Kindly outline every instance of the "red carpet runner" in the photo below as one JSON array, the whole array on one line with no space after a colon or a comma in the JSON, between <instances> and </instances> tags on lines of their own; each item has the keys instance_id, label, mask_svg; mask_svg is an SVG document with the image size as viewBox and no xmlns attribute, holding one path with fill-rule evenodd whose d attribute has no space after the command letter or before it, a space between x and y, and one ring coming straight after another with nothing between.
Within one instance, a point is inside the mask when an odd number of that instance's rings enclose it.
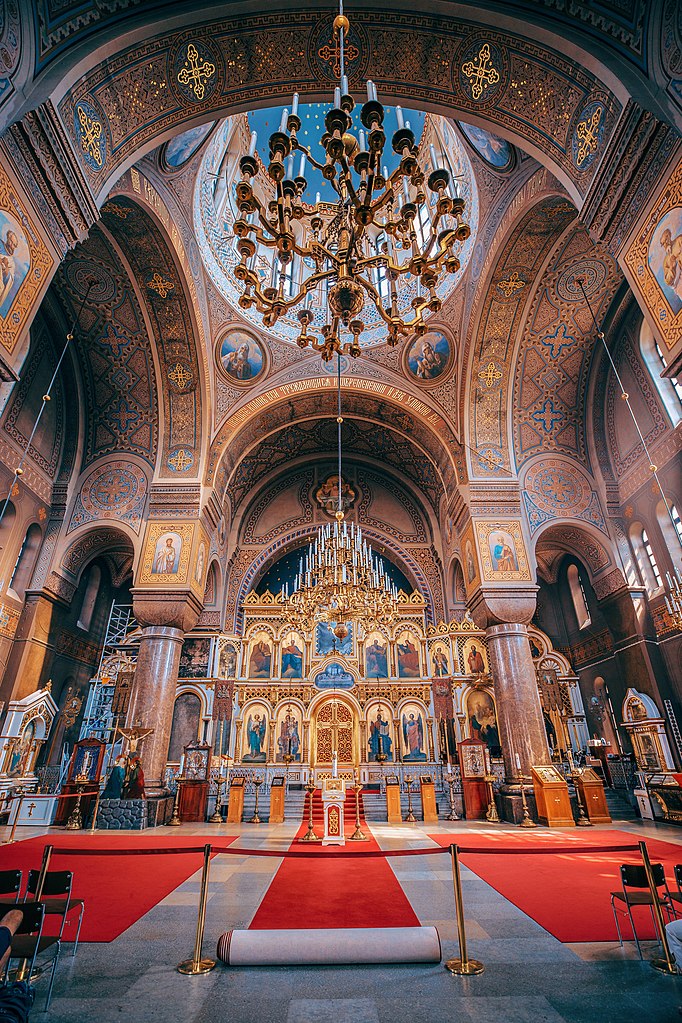
<instances>
[{"instance_id":1,"label":"red carpet runner","mask_svg":"<svg viewBox=\"0 0 682 1023\"><path fill-rule=\"evenodd\" d=\"M51 844L58 848L71 847L79 849L110 850L109 855L53 855L50 866L52 870L72 870L74 877L73 896L85 899L85 910L80 940L92 942L108 942L117 937L203 866L201 853L184 853L164 854L164 848L182 847L195 848L212 839L201 836L176 836L171 828L169 833L135 836L112 833L95 835L66 834L61 832L0 847L0 869L23 869L25 887L28 869L40 868L44 845ZM72 941L75 936L78 913L70 914L65 938ZM117 851L158 849L159 855L117 855ZM220 835L219 845L231 844L236 837Z\"/></svg>"},{"instance_id":2,"label":"red carpet runner","mask_svg":"<svg viewBox=\"0 0 682 1023\"><path fill-rule=\"evenodd\" d=\"M436 843L447 847L455 840L462 849L462 862L506 898L562 942L612 941L618 939L610 902L610 891L622 891L619 868L621 863L642 863L639 852L578 853L579 849L629 845L637 845L638 835L620 831L580 833L540 831L499 835L439 834L428 836ZM682 861L682 846L656 840L646 840L651 862L663 862L668 885L674 890L674 864ZM649 907L635 907L633 913L639 939L653 938L654 934ZM619 918L624 939L631 940L633 935L626 915ZM490 848L490 854L465 853L467 847ZM537 849L546 847L548 854L523 854L523 847ZM576 853L551 853L552 848L576 847ZM475 906L465 904L465 908L475 916Z\"/></svg>"},{"instance_id":3,"label":"red carpet runner","mask_svg":"<svg viewBox=\"0 0 682 1023\"><path fill-rule=\"evenodd\" d=\"M361 820L362 830L370 840L366 842L348 842L348 838L355 830L354 793L348 792L345 806L345 826L346 846L323 846L319 843L306 844L296 841L307 832L307 798L304 821L291 847L299 851L305 850L316 854L310 859L284 859L250 925L250 929L312 929L419 926L419 922L386 858L362 858L361 852L380 850L365 821ZM321 795L316 789L313 805L315 833L320 837L323 833Z\"/></svg>"}]
</instances>

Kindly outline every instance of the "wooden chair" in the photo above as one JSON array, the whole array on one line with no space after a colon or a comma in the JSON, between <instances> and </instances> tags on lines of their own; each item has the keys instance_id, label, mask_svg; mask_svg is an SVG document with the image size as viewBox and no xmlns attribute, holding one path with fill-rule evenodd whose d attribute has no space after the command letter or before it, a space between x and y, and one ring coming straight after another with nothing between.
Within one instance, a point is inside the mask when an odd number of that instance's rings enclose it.
<instances>
[{"instance_id":1,"label":"wooden chair","mask_svg":"<svg viewBox=\"0 0 682 1023\"><path fill-rule=\"evenodd\" d=\"M79 913L77 930L72 955L75 956L78 945L84 910L84 900L72 898L73 875L71 871L48 871L45 878L41 899L44 904L46 916L62 915L62 920L58 937L62 939L64 930L69 914L78 909ZM39 876L39 871L32 869L29 873L25 898L36 894Z\"/></svg>"},{"instance_id":2,"label":"wooden chair","mask_svg":"<svg viewBox=\"0 0 682 1023\"><path fill-rule=\"evenodd\" d=\"M0 872L0 898L13 895L15 896L15 902L18 902L22 883L22 870L4 870Z\"/></svg>"},{"instance_id":3,"label":"wooden chair","mask_svg":"<svg viewBox=\"0 0 682 1023\"><path fill-rule=\"evenodd\" d=\"M44 937L42 933L45 915L43 902L24 902L19 907L24 917L12 939L11 950L5 970L6 981L11 960L25 960L29 963L25 978L30 979L35 968L37 956L49 950L53 950L51 973L45 1007L45 1011L49 1008L61 943L59 936ZM18 908L16 903L0 903L0 919L9 911ZM49 959L45 965L49 965Z\"/></svg>"},{"instance_id":4,"label":"wooden chair","mask_svg":"<svg viewBox=\"0 0 682 1023\"><path fill-rule=\"evenodd\" d=\"M631 909L636 906L648 906L655 926L654 903L647 879L644 867L639 865L620 865L622 891L611 892L611 904L621 947L623 943L616 903L623 903L629 919L640 959L643 957ZM672 920L675 915L662 864L657 863L651 865L658 903Z\"/></svg>"}]
</instances>

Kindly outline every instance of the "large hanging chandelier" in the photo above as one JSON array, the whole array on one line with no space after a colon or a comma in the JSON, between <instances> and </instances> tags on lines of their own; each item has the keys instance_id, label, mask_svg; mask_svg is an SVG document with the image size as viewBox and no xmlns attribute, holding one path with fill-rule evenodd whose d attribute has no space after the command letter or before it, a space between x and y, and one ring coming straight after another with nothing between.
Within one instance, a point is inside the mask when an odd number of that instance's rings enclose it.
<instances>
[{"instance_id":1,"label":"large hanging chandelier","mask_svg":"<svg viewBox=\"0 0 682 1023\"><path fill-rule=\"evenodd\" d=\"M238 304L246 310L255 306L266 327L272 327L282 315L297 307L301 328L297 342L301 349L311 347L329 361L334 353L361 354L359 339L366 327L360 315L368 299L386 325L386 342L393 347L403 336L422 336L427 329L423 314L442 308L437 289L442 273L455 274L461 265L455 250L469 237L470 228L462 219L465 207L455 180L440 162L434 146L429 147L430 166L423 166L412 129L397 106L398 128L390 140L393 151L401 161L391 175L382 161L385 146L384 111L373 82L367 81L367 99L360 112L362 127L355 133L351 115L355 107L345 72L344 42L350 25L341 1L333 29L338 36L340 79L320 142L327 156L322 164L299 141L298 93L294 93L291 110L284 108L278 130L270 135L268 175L276 196L265 204L254 187L261 170L256 153L257 134L252 131L249 152L240 159L241 180L236 189L240 216L234 226L240 261L233 272L245 287ZM339 198L333 203L304 203L306 160L321 172ZM258 249L273 249L271 280L265 287L255 267ZM406 311L399 306L398 283L408 275L418 280L416 294ZM317 333L311 333L313 300L323 308L326 320ZM287 277L287 269L297 256L298 273ZM297 176L294 172L295 151L301 153Z\"/></svg>"},{"instance_id":2,"label":"large hanging chandelier","mask_svg":"<svg viewBox=\"0 0 682 1023\"><path fill-rule=\"evenodd\" d=\"M341 641L348 635L347 622L360 622L367 628L394 622L399 612L398 589L388 576L382 559L376 555L363 536L361 527L345 521L342 492L341 356L337 353L337 426L338 500L334 523L328 523L320 527L305 556L300 559L299 568L290 591L287 583L282 588L281 596L285 611L291 621L308 631L319 622L333 623L333 633Z\"/></svg>"}]
</instances>

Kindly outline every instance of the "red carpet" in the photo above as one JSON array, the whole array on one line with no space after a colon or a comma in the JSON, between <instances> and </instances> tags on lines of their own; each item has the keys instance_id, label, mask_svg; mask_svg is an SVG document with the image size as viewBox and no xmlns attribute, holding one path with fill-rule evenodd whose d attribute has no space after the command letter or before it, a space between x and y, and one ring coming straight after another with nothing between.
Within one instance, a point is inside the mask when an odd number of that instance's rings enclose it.
<instances>
[{"instance_id":1,"label":"red carpet","mask_svg":"<svg viewBox=\"0 0 682 1023\"><path fill-rule=\"evenodd\" d=\"M618 939L610 902L610 892L621 890L619 867L621 863L642 863L639 852L577 852L582 849L629 845L637 845L638 837L623 831L554 833L546 831L494 835L440 834L428 836L436 843L446 847L455 840L462 849L462 862L506 898L562 942L612 941ZM646 840L651 862L663 862L670 889L676 890L673 865L682 861L682 845L656 840ZM636 907L633 913L640 939L653 938L654 932L649 907ZM624 939L631 940L632 936L629 920L625 917L619 918ZM490 854L466 854L465 847L490 848ZM525 854L519 851L525 848L547 848L548 854ZM575 848L576 852L550 853L553 847L558 849Z\"/></svg>"},{"instance_id":2,"label":"red carpet","mask_svg":"<svg viewBox=\"0 0 682 1023\"><path fill-rule=\"evenodd\" d=\"M0 869L23 869L25 886L29 868L40 868L44 846L51 843L56 848L72 847L76 849L111 850L111 855L53 854L50 865L51 870L68 869L74 874L73 896L85 899L85 909L80 940L94 942L109 942L118 936L186 880L202 866L202 853L165 854L163 849L183 847L195 848L207 841L215 841L221 845L231 844L236 836L222 836L214 839L201 836L176 836L170 828L167 832L136 836L111 833L98 835L57 833L0 847ZM65 939L72 940L75 936L78 913L70 914ZM160 851L158 855L124 855L116 852L151 849Z\"/></svg>"},{"instance_id":3,"label":"red carpet","mask_svg":"<svg viewBox=\"0 0 682 1023\"><path fill-rule=\"evenodd\" d=\"M348 838L355 830L354 794L348 792L345 807L345 826L346 846L323 846L319 843L304 844L298 841L307 831L307 813L291 848L316 854L310 860L301 858L284 859L250 925L250 929L311 929L419 926L419 921L385 857L363 858L361 853L380 850L365 821L361 819L361 828L370 840L366 842L348 842ZM323 833L320 792L316 790L313 804L315 833L320 837Z\"/></svg>"}]
</instances>

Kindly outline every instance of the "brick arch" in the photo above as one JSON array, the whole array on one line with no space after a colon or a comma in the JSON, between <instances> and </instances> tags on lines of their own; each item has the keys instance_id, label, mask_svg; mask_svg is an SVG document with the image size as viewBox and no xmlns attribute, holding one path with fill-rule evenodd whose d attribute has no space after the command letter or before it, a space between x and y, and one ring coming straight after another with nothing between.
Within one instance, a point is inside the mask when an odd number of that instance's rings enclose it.
<instances>
[{"instance_id":1,"label":"brick arch","mask_svg":"<svg viewBox=\"0 0 682 1023\"><path fill-rule=\"evenodd\" d=\"M578 557L585 565L589 573L591 581L596 591L598 587L597 580L618 573L624 586L626 581L618 565L617 553L612 545L593 527L585 523L577 523L568 519L559 523L555 522L546 525L538 531L534 549L536 558L552 575L557 563L557 558L561 558L567 553Z\"/></svg>"},{"instance_id":2,"label":"brick arch","mask_svg":"<svg viewBox=\"0 0 682 1023\"><path fill-rule=\"evenodd\" d=\"M116 555L131 557L135 554L132 540L127 533L121 529L113 527L93 527L87 529L71 542L64 552L60 560L60 568L66 571L78 582L83 571L87 564L96 557L106 555L110 558ZM121 570L123 570L123 562L121 558Z\"/></svg>"}]
</instances>

